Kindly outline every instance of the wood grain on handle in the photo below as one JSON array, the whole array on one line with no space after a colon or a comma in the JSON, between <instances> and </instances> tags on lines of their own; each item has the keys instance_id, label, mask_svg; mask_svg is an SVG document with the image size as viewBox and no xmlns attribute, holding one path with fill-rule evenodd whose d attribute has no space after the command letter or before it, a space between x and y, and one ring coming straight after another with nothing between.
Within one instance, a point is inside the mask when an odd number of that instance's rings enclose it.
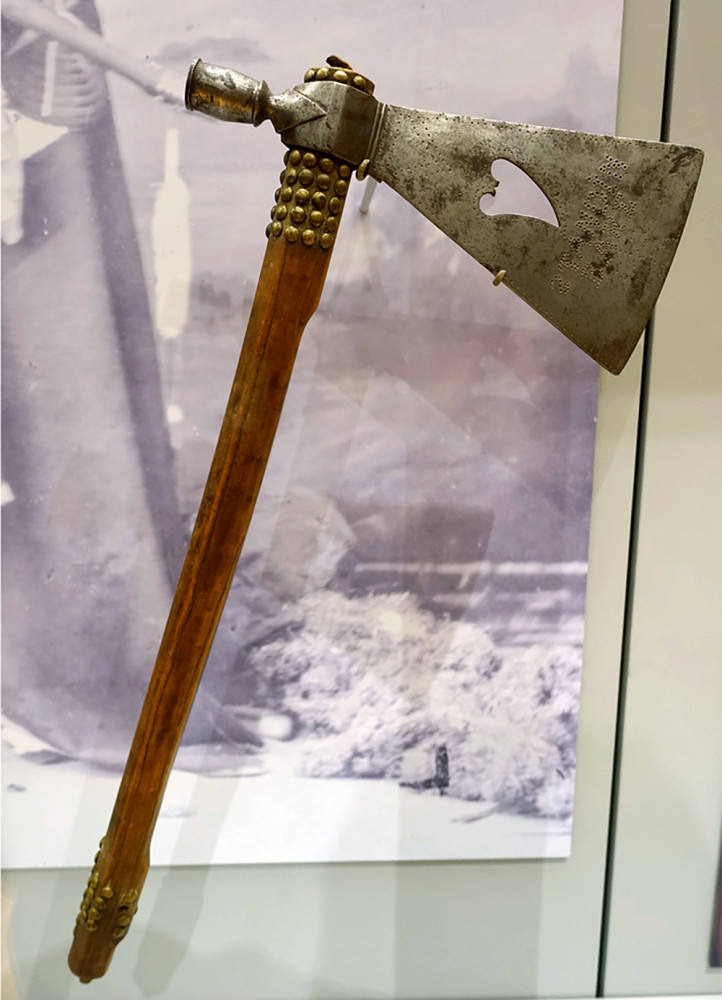
<instances>
[{"instance_id":1,"label":"wood grain on handle","mask_svg":"<svg viewBox=\"0 0 722 1000\"><path fill-rule=\"evenodd\" d=\"M308 151L294 150L286 154L286 165L268 233L269 241L236 373L213 461L113 812L83 898L68 959L70 969L85 983L106 973L115 947L128 931L149 866L150 843L162 797L242 549L275 434L302 331L319 302L350 174L350 167Z\"/></svg>"}]
</instances>

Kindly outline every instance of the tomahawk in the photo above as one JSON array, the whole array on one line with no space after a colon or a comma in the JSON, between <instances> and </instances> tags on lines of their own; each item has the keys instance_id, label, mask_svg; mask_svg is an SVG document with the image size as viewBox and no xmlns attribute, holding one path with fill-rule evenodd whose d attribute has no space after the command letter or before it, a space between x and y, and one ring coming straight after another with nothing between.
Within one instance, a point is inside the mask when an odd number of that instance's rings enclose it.
<instances>
[{"instance_id":1,"label":"tomahawk","mask_svg":"<svg viewBox=\"0 0 722 1000\"><path fill-rule=\"evenodd\" d=\"M608 371L620 373L640 337L671 265L692 200L704 156L695 148L414 110L377 102L371 81L334 56L307 72L302 84L274 97L267 86L230 69L195 61L187 78L186 107L224 120L258 125L268 118L288 149L267 232L268 242L241 354L213 461L114 809L83 898L69 957L70 969L85 983L106 973L115 947L128 931L149 866L150 843L163 793L235 570L265 470L302 331L319 301L352 175L369 176L392 187L502 282ZM498 186L491 169L496 160L508 160L532 178L551 202L558 225L520 215L485 215L479 200Z\"/></svg>"}]
</instances>

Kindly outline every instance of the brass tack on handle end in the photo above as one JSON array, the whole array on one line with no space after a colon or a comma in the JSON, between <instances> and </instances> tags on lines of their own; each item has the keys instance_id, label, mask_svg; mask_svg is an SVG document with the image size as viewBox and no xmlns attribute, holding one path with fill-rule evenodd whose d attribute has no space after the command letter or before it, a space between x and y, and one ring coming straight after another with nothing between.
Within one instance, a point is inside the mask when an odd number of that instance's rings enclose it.
<instances>
[{"instance_id":1,"label":"brass tack on handle end","mask_svg":"<svg viewBox=\"0 0 722 1000\"><path fill-rule=\"evenodd\" d=\"M127 934L138 906L139 897L149 866L148 851L134 852L132 860L118 856L116 838L109 833L101 842L81 901L68 958L68 966L83 984L104 976L109 967L116 947Z\"/></svg>"}]
</instances>

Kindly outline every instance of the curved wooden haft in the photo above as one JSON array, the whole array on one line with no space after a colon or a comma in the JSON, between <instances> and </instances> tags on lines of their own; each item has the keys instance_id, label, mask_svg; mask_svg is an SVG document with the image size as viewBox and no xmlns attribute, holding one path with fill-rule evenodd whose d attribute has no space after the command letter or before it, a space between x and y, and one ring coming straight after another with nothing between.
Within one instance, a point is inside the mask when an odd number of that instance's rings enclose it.
<instances>
[{"instance_id":1,"label":"curved wooden haft","mask_svg":"<svg viewBox=\"0 0 722 1000\"><path fill-rule=\"evenodd\" d=\"M286 166L268 230L269 240L237 370L206 487L106 837L102 842L84 896L69 957L70 969L86 982L105 974L115 947L128 931L148 869L150 842L165 787L243 545L265 469L303 329L319 301L351 172L346 164L296 148L286 154Z\"/></svg>"}]
</instances>

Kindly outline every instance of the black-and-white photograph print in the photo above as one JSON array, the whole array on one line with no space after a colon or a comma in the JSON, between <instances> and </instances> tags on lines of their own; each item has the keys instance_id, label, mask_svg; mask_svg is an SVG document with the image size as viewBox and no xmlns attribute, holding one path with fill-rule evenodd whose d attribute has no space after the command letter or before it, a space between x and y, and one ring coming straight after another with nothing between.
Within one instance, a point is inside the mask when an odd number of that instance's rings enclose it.
<instances>
[{"instance_id":1,"label":"black-and-white photograph print","mask_svg":"<svg viewBox=\"0 0 722 1000\"><path fill-rule=\"evenodd\" d=\"M598 378L598 366L389 188L352 181L321 302L306 328L257 507L161 809L151 855L156 864L564 857L570 853ZM377 100L408 107L595 132L614 133L622 2L451 0L443 5L373 0L355 8L316 0L312 14L284 0L261 5L212 0L205 5L127 0L15 0L4 4L2 46L3 419L2 510L4 863L7 867L88 866L107 825L211 460L256 286L285 148L268 122L257 129L189 113L182 106L186 71L194 58L229 66L282 92L334 52L375 82ZM478 205L481 212L531 215L554 224L554 206L526 174L501 159L491 166L499 188Z\"/></svg>"}]
</instances>

